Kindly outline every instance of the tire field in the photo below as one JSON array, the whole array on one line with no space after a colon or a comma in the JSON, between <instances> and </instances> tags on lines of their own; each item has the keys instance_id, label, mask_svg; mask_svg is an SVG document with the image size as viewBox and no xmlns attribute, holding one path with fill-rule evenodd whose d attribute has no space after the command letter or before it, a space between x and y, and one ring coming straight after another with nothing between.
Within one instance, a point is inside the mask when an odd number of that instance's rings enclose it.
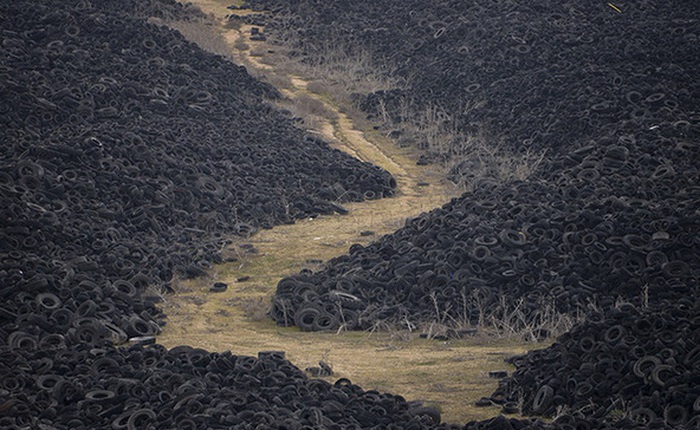
<instances>
[{"instance_id":1,"label":"tire field","mask_svg":"<svg viewBox=\"0 0 700 430\"><path fill-rule=\"evenodd\" d=\"M334 383L310 378L286 359L284 351L260 351L257 357L179 346L168 349L155 342L168 317L158 307L176 279L205 276L234 238L319 215L346 214L343 203L394 197L398 183L387 171L349 156L296 126L298 121L271 104L280 94L225 58L207 52L151 18L189 20L202 14L173 0L3 0L0 9L0 429L329 429L390 428L543 429L700 428L700 302L699 69L700 13L691 1L644 1L616 5L590 1L552 5L545 2L435 1L428 8L421 2L249 1L267 37L293 45L301 57L323 56L318 40L350 42L390 64L407 87L357 97L358 105L373 119L386 108L396 128L412 119L403 102L418 111L430 103L449 113L458 137L444 148L425 148L423 162L452 162L449 174L457 181L469 177L469 160L458 159L459 139L481 130L497 135L514 158L528 150L546 151L547 157L528 180L503 182L487 178L445 206L408 221L403 228L368 245L357 245L316 272L307 271L280 280L269 315L279 324L309 331L369 328L402 320L413 326L436 320L469 326L514 314L541 339L551 335L545 322L550 313L585 316L585 320L548 347L510 359L516 369L483 404L511 404L525 414L556 418L553 422L499 417L485 422L443 424L438 410L396 395L367 390L342 377Z\"/></svg>"},{"instance_id":2,"label":"tire field","mask_svg":"<svg viewBox=\"0 0 700 430\"><path fill-rule=\"evenodd\" d=\"M264 12L266 33L271 40L294 46L290 53L309 63L321 63L330 46L350 46L373 53L379 65L387 65L407 83L401 88L356 97L370 119L390 116L400 138L403 124L427 106L439 106L455 127L455 140L438 149L416 143L426 151L424 159L446 163L455 180L472 179L472 189L443 207L407 221L405 227L366 246L354 245L347 254L330 261L324 270L288 277L278 283L272 315L280 325L295 325L304 330L367 329L385 321L418 326L427 320L471 325L508 319L545 337L549 312L585 316L586 320L546 349L512 359L517 369L485 403L513 403L530 415L594 417L619 428L697 428L700 422L697 356L700 329L698 291L700 268L698 163L700 130L698 54L699 12L690 2L545 2L441 1L425 4L390 0L367 3L255 0L246 4ZM458 158L465 139L485 132L516 158L530 150L548 154L528 179L504 182L488 177L469 177L474 160ZM575 424L566 419L555 421L574 428L598 427L603 423ZM502 421L490 428L510 428Z\"/></svg>"}]
</instances>

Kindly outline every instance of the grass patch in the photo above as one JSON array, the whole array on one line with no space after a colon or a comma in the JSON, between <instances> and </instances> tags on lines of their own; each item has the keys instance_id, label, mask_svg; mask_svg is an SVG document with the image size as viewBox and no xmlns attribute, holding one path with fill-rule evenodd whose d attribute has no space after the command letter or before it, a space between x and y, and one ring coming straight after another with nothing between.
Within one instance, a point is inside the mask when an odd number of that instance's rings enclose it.
<instances>
[{"instance_id":1,"label":"grass patch","mask_svg":"<svg viewBox=\"0 0 700 430\"><path fill-rule=\"evenodd\" d=\"M215 22L209 18L205 18L193 19L189 21L175 20L161 20L156 18L152 18L148 21L158 25L164 25L178 31L187 39L195 43L204 50L217 55L230 59L232 58L231 49L222 36Z\"/></svg>"},{"instance_id":2,"label":"grass patch","mask_svg":"<svg viewBox=\"0 0 700 430\"><path fill-rule=\"evenodd\" d=\"M296 327L279 327L264 315L275 286L282 277L304 269L319 270L322 262L346 252L353 243L366 244L403 226L406 220L446 203L455 193L438 168L416 166L416 148L395 146L382 130L376 129L349 105L351 93L393 88L402 83L390 79L391 70L374 67L372 53L353 52L346 48L307 69L297 69L298 65L279 53L280 46L258 58L248 57L248 51L266 46L246 41L246 51L231 51L232 57L255 73L265 74L267 82L276 79L289 83L284 86L299 99L297 109L323 117L318 126L332 143L357 156L387 169L398 179L399 191L397 197L344 205L351 212L344 216L322 216L262 231L226 250L229 262L215 267L208 278L178 281L175 293L162 303L169 321L158 341L168 347L185 344L214 351L231 350L236 354L254 355L263 350L284 350L291 361L301 369L318 365L319 359L331 364L335 373L329 380L346 377L368 390L376 389L402 395L409 400L421 400L440 409L446 421L456 423L498 415L499 409L475 408L472 403L496 389L497 381L488 377L488 370L504 369L503 356L523 353L531 345L518 339L494 336L439 341L419 338L419 332L386 324L369 332L313 333L300 332ZM208 13L213 13L222 24L218 33L231 50L246 33L245 25L238 31L226 27L227 2L216 0L194 0ZM214 281L226 282L229 289L220 293L210 293L209 288ZM255 284L235 281L249 275ZM375 236L362 236L363 231L375 231ZM324 111L334 106L343 107L331 113ZM251 254L249 245L253 245L258 252Z\"/></svg>"}]
</instances>

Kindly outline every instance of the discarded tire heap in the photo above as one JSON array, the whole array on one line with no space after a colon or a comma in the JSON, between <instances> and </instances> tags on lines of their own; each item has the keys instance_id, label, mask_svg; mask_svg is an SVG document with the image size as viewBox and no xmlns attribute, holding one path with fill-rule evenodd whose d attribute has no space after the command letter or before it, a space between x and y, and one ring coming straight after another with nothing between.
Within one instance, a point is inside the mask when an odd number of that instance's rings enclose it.
<instances>
[{"instance_id":1,"label":"discarded tire heap","mask_svg":"<svg viewBox=\"0 0 700 430\"><path fill-rule=\"evenodd\" d=\"M188 11L173 1L29 1L0 3L0 131L4 142L0 159L0 218L0 427L76 429L316 427L339 428L442 428L438 412L387 394L365 391L343 379L334 384L308 379L278 353L261 353L258 359L181 347L169 351L149 344L164 320L146 286L167 284L175 273L195 277L216 262L229 234L244 235L301 217L345 211L338 203L392 195L396 182L385 172L332 150L293 127L293 121L262 103L264 97L277 97L274 90L253 80L244 70L199 49L171 31L146 23L147 16L187 16ZM466 119L494 128L508 120L514 146L527 123L531 148L551 141L554 155L535 182L487 184L444 207L409 222L405 228L365 248L356 246L319 273L304 273L280 282L274 315L279 322L313 330L365 326L410 314L433 319L427 308L473 321L484 306L508 296L503 312L522 298L524 311L533 317L547 300L560 311L576 310L592 299L608 316L582 326L558 342L572 348L589 348L585 335L606 358L590 367L593 355L581 354L578 368L569 355L548 351L548 366L523 368L523 362L538 360L538 352L514 361L521 369L502 386L504 395L538 407L530 412L547 414L546 402L579 407L566 390L620 375L628 389L588 395L600 420L614 396L635 406L617 426L692 426L697 420L697 345L688 340L697 338L698 178L697 113L690 108L698 99L691 68L675 55L697 36L685 6L657 8L650 0L645 9L660 20L673 13L676 20L660 37L659 51L643 34L661 26L632 21L639 36L621 59L630 60L645 49L664 60L655 76L675 86L650 84L624 97L638 108L626 111L630 120L614 127L619 112L600 104L571 122L570 139L555 133L563 123L550 115L585 104L550 95L566 104L538 111L533 104L513 109L507 104L519 83L497 81L496 67L463 91L502 88L483 95L483 110ZM469 424L465 428L605 428L613 424L566 415L552 424L501 418ZM591 75L553 78L605 98L605 72L588 66ZM444 93L426 81L410 91L459 99L464 92L455 86ZM617 296L650 309L639 312L652 326L635 323L629 305L614 311ZM411 53L402 64L407 72L418 64L438 64L450 76L464 79L444 62L433 63ZM389 28L375 27L359 39L388 41ZM371 19L389 16L386 0L369 5ZM573 30L575 42L566 49L577 54L591 43ZM451 32L429 25L428 47ZM541 95L541 73L532 75L531 93ZM460 5L436 2L437 15ZM483 20L490 30L501 30L501 22ZM560 368L572 371L561 389ZM482 9L502 14L501 2ZM673 331L683 334L684 343L670 340ZM130 341L130 349L111 346ZM535 123L545 132L532 135ZM534 398L520 392L535 389ZM567 12L580 19L575 7Z\"/></svg>"},{"instance_id":2,"label":"discarded tire heap","mask_svg":"<svg viewBox=\"0 0 700 430\"><path fill-rule=\"evenodd\" d=\"M694 429L700 426L700 306L695 296L643 309L628 303L619 305L605 320L585 322L559 338L552 346L509 359L518 368L510 378L501 380L499 389L491 398L517 399L523 402L522 412L552 416L562 406L592 417L603 417L615 410L628 409L625 426L631 423L648 428L672 427Z\"/></svg>"},{"instance_id":3,"label":"discarded tire heap","mask_svg":"<svg viewBox=\"0 0 700 430\"><path fill-rule=\"evenodd\" d=\"M670 208L641 210L637 205L645 202L632 200L627 203L620 197L571 200L562 195L569 187L556 187L547 182L530 181L508 185L491 185L457 199L442 208L409 221L404 228L365 247L353 245L349 254L329 261L326 269L316 273L303 273L282 280L277 288L273 317L281 324L295 324L306 330L335 329L344 323L347 328L367 328L385 320L419 322L445 319L475 323L491 318L501 319L517 307L527 322L544 317L542 313L547 307L566 314L588 309L592 305L605 309L612 308L618 296L640 304L645 296L650 300L694 297L698 289L696 265L700 248L696 242L698 223L684 224L695 218L689 201L679 200L671 213Z\"/></svg>"},{"instance_id":4,"label":"discarded tire heap","mask_svg":"<svg viewBox=\"0 0 700 430\"><path fill-rule=\"evenodd\" d=\"M438 411L407 402L401 397L363 390L346 379L340 379L335 384L309 379L278 352L260 352L258 358L233 355L229 352L215 353L184 346L175 347L168 351L161 346L121 348L117 349L111 346L79 343L68 349L43 348L40 352L18 348L13 355L3 354L0 359L3 381L0 390L0 425L3 429L36 428L79 429L152 429L311 428L365 428L393 424L407 428L440 428Z\"/></svg>"},{"instance_id":5,"label":"discarded tire heap","mask_svg":"<svg viewBox=\"0 0 700 430\"><path fill-rule=\"evenodd\" d=\"M0 5L1 55L0 75L0 127L3 142L0 163L1 222L0 263L0 428L111 429L164 428L366 428L391 425L409 428L442 428L438 412L395 396L362 389L344 379L334 384L308 379L278 353L261 353L258 359L177 346L169 351L151 344L163 321L154 296L145 294L146 286L167 284L175 272L194 277L214 262L227 234L242 234L300 217L343 210L336 202L392 195L395 184L386 172L336 152L294 128L293 121L261 103L275 92L250 78L244 70L198 49L173 32L146 23L138 11L179 10L175 2L69 1L5 1ZM119 348L112 345L127 342L134 346Z\"/></svg>"},{"instance_id":6,"label":"discarded tire heap","mask_svg":"<svg viewBox=\"0 0 700 430\"><path fill-rule=\"evenodd\" d=\"M464 140L485 135L516 154L546 150L547 157L565 154L609 127L619 130L624 123L636 131L657 125L668 130L685 126L685 121L697 122L697 71L692 59L700 55L697 8L690 2L649 0L620 3L621 13L605 2L593 0L563 2L557 8L544 0L527 2L479 0L464 2L447 0L433 1L428 7L421 1L384 0L363 4L335 1L317 2L313 1L249 0L248 5L273 12L267 20L266 35L296 45L295 54L310 57L321 54L319 46L347 46L371 52L381 66L387 66L407 82L405 88L370 94L360 105L372 115L378 116L379 108L399 123L405 120L405 102L419 99L418 109L425 109L427 105L439 106L455 125L456 139L444 148L433 148L437 154L426 154L428 159L441 159L459 153ZM459 165L459 159L453 159L455 177L470 177L469 164ZM335 40L325 45L318 41Z\"/></svg>"},{"instance_id":7,"label":"discarded tire heap","mask_svg":"<svg viewBox=\"0 0 700 430\"><path fill-rule=\"evenodd\" d=\"M547 157L530 180L496 184L487 180L444 207L407 222L405 227L367 246L353 245L348 254L329 261L324 271L294 275L279 282L271 316L281 325L296 325L305 330L370 327L385 321L415 324L425 321L505 321L510 314L536 325L551 310L568 313L580 312L594 319L564 337L552 350L536 351L514 363L521 369L506 383L501 397L524 402L526 413L552 415L554 405L569 407L572 412L599 420L580 422L572 415L554 424L567 428L696 428L699 368L686 362L696 356L695 343L681 341L696 338L700 268L699 168L700 150L700 75L690 59L699 56L699 11L687 2L644 1L622 4L586 1L565 3L553 8L548 2L436 1L427 6L420 2L385 0L370 3L252 0L248 5L268 11L266 33L272 39L300 29L288 42L297 43L296 55L314 56L318 40L330 39L371 51L409 81L405 89L369 95L361 106L371 114L379 102L400 122L399 105L404 95L446 108L464 137L487 131L515 153L547 150ZM582 359L574 345L595 331L593 352ZM521 424L499 419L492 422L470 423L473 428L520 428ZM633 331L638 315L655 323L647 334ZM641 350L651 357L635 373ZM465 177L468 159L452 173ZM657 382L649 374L657 364L661 366Z\"/></svg>"},{"instance_id":8,"label":"discarded tire heap","mask_svg":"<svg viewBox=\"0 0 700 430\"><path fill-rule=\"evenodd\" d=\"M66 334L78 330L77 337L98 336L94 331L120 338L155 334L162 316L154 306L154 297L141 296L147 285L165 286L174 275L197 276L217 261L227 236L251 234L257 229L319 214L346 211L337 203L392 195L395 182L387 172L353 159L302 133L289 119L263 103L263 97L276 97L275 90L252 79L244 69L199 49L177 33L128 15L129 8L120 2L106 2L98 8L86 2L46 2L14 2L2 6L3 52L0 122L4 144L0 162L2 298L3 327L35 313L36 343L47 333ZM138 6L156 8L158 2L132 3L132 14ZM2 328L3 343L12 329ZM109 324L106 332L97 320Z\"/></svg>"}]
</instances>

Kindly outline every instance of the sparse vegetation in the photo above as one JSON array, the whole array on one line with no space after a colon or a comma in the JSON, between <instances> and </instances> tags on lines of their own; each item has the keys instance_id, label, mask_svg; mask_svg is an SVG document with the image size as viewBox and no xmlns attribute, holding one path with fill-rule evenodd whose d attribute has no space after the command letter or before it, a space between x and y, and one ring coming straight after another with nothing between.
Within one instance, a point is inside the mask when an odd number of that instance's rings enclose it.
<instances>
[{"instance_id":1,"label":"sparse vegetation","mask_svg":"<svg viewBox=\"0 0 700 430\"><path fill-rule=\"evenodd\" d=\"M546 155L546 151L526 151L518 154L506 148L497 132L477 126L477 130L469 133L459 130L457 118L462 117L475 107L466 102L463 112L449 112L443 107L403 97L398 108L392 111L380 97L375 118L397 145L405 147L411 146L423 151L424 160L441 166L453 181L467 191L484 179L501 181L524 180L531 176L541 164ZM274 67L274 71L301 76L311 82L305 89L323 97L327 97L337 105L346 106L352 105L357 95L366 95L377 92L403 88L406 83L398 77L390 62L367 49L324 41L316 44L315 49L302 55L289 46L294 46L298 37L291 27L281 24L276 27L289 30L283 30L274 35L278 40L284 40L284 45L279 46L274 55L263 57L262 63ZM284 22L285 17L275 16Z\"/></svg>"},{"instance_id":2,"label":"sparse vegetation","mask_svg":"<svg viewBox=\"0 0 700 430\"><path fill-rule=\"evenodd\" d=\"M266 320L270 317L268 315L270 308L270 303L269 298L265 297L258 297L254 298L247 298L242 300L241 303L243 310L244 315L248 318L253 321L261 321Z\"/></svg>"},{"instance_id":3,"label":"sparse vegetation","mask_svg":"<svg viewBox=\"0 0 700 430\"><path fill-rule=\"evenodd\" d=\"M332 333L304 333L293 327L279 327L265 317L274 285L284 276L303 269L318 270L318 264L310 265L308 261L327 260L344 252L353 243L367 244L383 234L392 232L403 225L406 219L446 203L457 191L445 184L438 168L415 165L416 146L388 146L387 125L376 131L351 105L352 93L395 88L402 83L388 78L391 69L373 66L371 53L351 53L345 48L312 67L284 56L281 47L275 46L272 52L259 42L245 41L246 28L243 24L237 37L224 34L223 41L244 50L232 55L252 72L280 88L286 88L287 109L304 118L306 128L327 129L328 125L339 142L345 142L359 152L363 151L362 133L346 129L354 123L362 125L365 135L382 143L382 154L394 171L401 188L401 195L394 198L347 205L350 214L343 217L321 217L261 231L247 240L258 252L253 254L236 245L228 251L234 261L217 267L216 279L229 282L229 290L215 295L207 292L208 280L183 281L178 294L164 305L170 322L159 339L166 347L184 343L213 350L230 349L237 354L255 354L260 350L281 349L300 368L317 365L319 357L333 364L334 378L347 377L366 388L390 391L413 400L422 400L441 409L444 419L451 422L488 418L498 413L497 409L474 408L473 402L496 388L497 381L488 377L488 370L504 367L502 360L507 356L524 352L527 345L520 337L507 335L506 330L487 329L486 313L476 335L444 340L419 338L424 327L416 327L407 321L383 322L367 332L340 331ZM430 136L435 147L448 138L437 133L453 131L436 110L422 113L422 123L412 126ZM468 326L442 317L441 324L433 323L432 331ZM252 276L256 281L256 288L232 281L242 276ZM352 120L331 111L328 102L333 106L342 106ZM315 115L324 121L309 128L309 118ZM359 233L373 230L376 236L363 236ZM253 51L261 56L251 58Z\"/></svg>"},{"instance_id":4,"label":"sparse vegetation","mask_svg":"<svg viewBox=\"0 0 700 430\"><path fill-rule=\"evenodd\" d=\"M231 50L221 35L215 23L211 20L204 17L194 17L190 20L183 20L168 18L164 19L152 18L149 21L157 25L164 25L178 31L187 39L195 43L204 50L231 59Z\"/></svg>"},{"instance_id":5,"label":"sparse vegetation","mask_svg":"<svg viewBox=\"0 0 700 430\"><path fill-rule=\"evenodd\" d=\"M533 174L545 159L546 151L528 151L516 154L506 148L498 134L483 127L478 127L476 131L469 133L459 130L457 118L475 106L467 105L462 113L449 112L438 105L421 103L403 97L396 112L391 112L382 99L378 99L376 118L382 125L382 129L387 131L387 135L395 135L396 144L403 147L415 147L423 152L423 161L429 163L436 163L443 166L449 177L466 191L471 191L476 184L485 179L503 182L527 179Z\"/></svg>"}]
</instances>

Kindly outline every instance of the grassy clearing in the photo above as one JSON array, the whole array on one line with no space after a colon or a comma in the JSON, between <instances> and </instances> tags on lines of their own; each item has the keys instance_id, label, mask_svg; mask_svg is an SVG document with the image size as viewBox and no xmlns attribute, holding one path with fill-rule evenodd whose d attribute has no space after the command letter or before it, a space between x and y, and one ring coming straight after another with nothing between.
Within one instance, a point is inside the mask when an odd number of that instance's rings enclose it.
<instances>
[{"instance_id":1,"label":"grassy clearing","mask_svg":"<svg viewBox=\"0 0 700 430\"><path fill-rule=\"evenodd\" d=\"M175 297L168 297L165 310L171 320L158 341L169 348L182 343L213 350L233 350L236 354L254 355L263 350L284 350L290 360L302 369L317 365L320 360L327 362L336 373L327 380L346 377L368 389L375 389L399 394L410 400L419 400L440 408L444 419L449 422L464 422L474 419L485 419L500 413L498 408L476 408L472 404L481 397L489 394L497 387L497 381L488 377L488 370L512 369L502 361L509 355L523 353L530 344L516 343L511 340L482 337L451 341L440 341L420 339L417 334L404 331L324 333L303 333L294 328L277 327L273 322L249 317L248 300L259 299L265 301L270 289L261 282L231 283L225 293L208 293L208 287L213 279L181 284L182 292ZM251 258L251 264L238 273L253 273L253 260L266 260L268 256ZM222 275L214 279L234 280L235 274L223 275L229 268L220 268Z\"/></svg>"},{"instance_id":2,"label":"grassy clearing","mask_svg":"<svg viewBox=\"0 0 700 430\"><path fill-rule=\"evenodd\" d=\"M287 109L304 119L304 127L323 136L331 145L388 170L398 179L399 191L395 198L346 205L350 213L344 216L322 216L262 231L247 240L240 240L228 250L237 260L214 268L208 278L180 282L175 285L177 293L165 297L164 310L168 317L168 323L158 341L168 347L183 344L214 350L230 350L237 354L255 355L262 350L284 350L291 361L301 368L316 366L321 359L330 364L336 373L329 380L346 377L366 388L387 391L440 407L447 422L463 422L491 417L499 413L497 408L474 408L474 401L491 393L498 381L488 378L488 370L509 369L502 359L523 352L532 345L508 336L482 336L446 341L419 339L418 333L388 327L370 332L310 333L277 326L265 316L275 286L281 278L305 268L318 271L327 260L346 252L353 243L366 244L402 226L406 219L444 204L459 192L445 180L443 171L434 167L416 165L416 148L396 146L381 128L376 127L348 105L350 91L360 88L385 88L398 83L383 80L380 75L365 74L363 79L344 81L342 66L325 70L333 79L322 79L322 73L307 76L278 54L280 47L248 40L248 27L244 25L230 26L225 18L230 1L196 0L194 4L213 16L218 25L201 26L202 35L189 36L212 49L221 50L220 40L231 50L227 55L256 75L282 89ZM211 293L208 288L216 281L226 282L229 288L223 293ZM369 231L374 235L360 234Z\"/></svg>"},{"instance_id":3,"label":"grassy clearing","mask_svg":"<svg viewBox=\"0 0 700 430\"><path fill-rule=\"evenodd\" d=\"M472 403L496 388L496 380L488 378L488 370L510 369L503 361L507 356L524 352L531 344L505 337L483 336L459 340L441 341L420 339L417 332L393 329L384 331L329 333L303 333L294 328L279 327L263 316L269 304L269 298L278 280L285 275L297 272L303 268L318 270L324 261L345 251L351 243L367 243L373 238L358 234L366 228L374 229L379 234L392 231L400 224L381 215L382 206L393 199L387 199L350 206L351 214L344 217L321 217L263 231L233 249L240 260L215 267L210 278L184 282L177 286L178 294L166 297L165 310L170 320L158 341L169 347L183 343L212 350L231 350L238 354L256 355L260 350L284 350L291 361L301 368L315 366L321 360L328 362L336 373L330 380L344 376L368 389L375 389L400 394L410 400L421 400L440 407L446 420L452 422L486 418L498 413L498 408L475 408ZM367 204L376 206L372 225L361 224L358 211ZM224 293L210 293L208 288L216 281L226 281L230 286ZM251 277L246 282L235 282L244 277ZM257 253L247 252L252 244Z\"/></svg>"}]
</instances>

